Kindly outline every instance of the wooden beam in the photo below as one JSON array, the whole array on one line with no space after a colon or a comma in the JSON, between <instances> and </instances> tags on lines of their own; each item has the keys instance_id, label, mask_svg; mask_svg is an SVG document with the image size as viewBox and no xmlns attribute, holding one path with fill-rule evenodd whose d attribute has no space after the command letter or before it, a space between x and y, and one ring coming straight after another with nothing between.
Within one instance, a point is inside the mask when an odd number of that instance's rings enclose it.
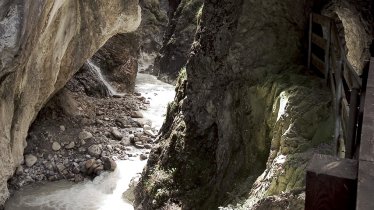
<instances>
[{"instance_id":1,"label":"wooden beam","mask_svg":"<svg viewBox=\"0 0 374 210\"><path fill-rule=\"evenodd\" d=\"M327 40L313 33L312 34L312 43L313 43L324 50L326 50L327 44Z\"/></svg>"},{"instance_id":2,"label":"wooden beam","mask_svg":"<svg viewBox=\"0 0 374 210\"><path fill-rule=\"evenodd\" d=\"M370 210L374 209L373 195L374 191L374 58L371 58L368 73L366 89L365 98L365 102L363 114L362 132L360 146L360 151L358 159L359 160L358 181L357 197L356 210Z\"/></svg>"},{"instance_id":3,"label":"wooden beam","mask_svg":"<svg viewBox=\"0 0 374 210\"><path fill-rule=\"evenodd\" d=\"M331 36L331 18L328 22L326 31L327 31L326 37L327 35L327 40L325 52L325 60L324 58L325 64L325 76L326 80L328 78L328 74L330 69L330 52Z\"/></svg>"},{"instance_id":4,"label":"wooden beam","mask_svg":"<svg viewBox=\"0 0 374 210\"><path fill-rule=\"evenodd\" d=\"M325 75L325 63L321 60L315 55L312 53L311 59L311 63L323 74Z\"/></svg>"},{"instance_id":5,"label":"wooden beam","mask_svg":"<svg viewBox=\"0 0 374 210\"><path fill-rule=\"evenodd\" d=\"M359 90L355 88L351 91L350 103L349 112L349 117L347 129L346 149L345 157L348 158L353 158L356 146L356 141L355 143L356 137L357 126L358 106L359 94L358 96Z\"/></svg>"},{"instance_id":6,"label":"wooden beam","mask_svg":"<svg viewBox=\"0 0 374 210\"><path fill-rule=\"evenodd\" d=\"M328 24L330 24L328 23L332 20L328 17L313 13L313 22L317 23L324 26Z\"/></svg>"},{"instance_id":7,"label":"wooden beam","mask_svg":"<svg viewBox=\"0 0 374 210\"><path fill-rule=\"evenodd\" d=\"M307 66L310 71L311 68L311 58L312 42L312 25L313 13L310 14L309 29L308 45L308 61Z\"/></svg>"},{"instance_id":8,"label":"wooden beam","mask_svg":"<svg viewBox=\"0 0 374 210\"><path fill-rule=\"evenodd\" d=\"M364 110L362 133L361 139L360 152L360 157L359 155L360 160L373 161L374 163L374 58L371 58L367 81L366 92ZM373 191L374 193L374 188Z\"/></svg>"},{"instance_id":9,"label":"wooden beam","mask_svg":"<svg viewBox=\"0 0 374 210\"><path fill-rule=\"evenodd\" d=\"M355 199L357 184L357 160L343 159L331 156L315 154L307 168L306 183L306 191L305 210L327 209L332 210L350 210L355 208Z\"/></svg>"},{"instance_id":10,"label":"wooden beam","mask_svg":"<svg viewBox=\"0 0 374 210\"><path fill-rule=\"evenodd\" d=\"M357 189L357 193L356 210L373 210L374 208L374 193L374 162L368 161L359 161L358 178Z\"/></svg>"}]
</instances>

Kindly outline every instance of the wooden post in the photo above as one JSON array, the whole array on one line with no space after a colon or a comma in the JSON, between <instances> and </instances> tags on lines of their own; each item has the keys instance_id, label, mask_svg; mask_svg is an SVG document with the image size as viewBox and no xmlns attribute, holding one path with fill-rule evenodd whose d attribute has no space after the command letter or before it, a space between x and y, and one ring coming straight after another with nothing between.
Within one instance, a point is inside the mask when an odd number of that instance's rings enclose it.
<instances>
[{"instance_id":1,"label":"wooden post","mask_svg":"<svg viewBox=\"0 0 374 210\"><path fill-rule=\"evenodd\" d=\"M348 124L347 129L346 149L345 157L348 158L352 158L354 154L355 150L355 143L357 126L358 104L358 89L354 88L351 90L350 103L350 107Z\"/></svg>"},{"instance_id":2,"label":"wooden post","mask_svg":"<svg viewBox=\"0 0 374 210\"><path fill-rule=\"evenodd\" d=\"M340 138L341 128L342 127L341 123L342 117L341 118L342 100L342 64L341 59L338 63L338 68L337 68L335 73L336 89L335 88L336 93L335 104L336 104L335 115L335 126L334 137L334 141L335 155L337 155L339 154L338 147L338 142Z\"/></svg>"},{"instance_id":3,"label":"wooden post","mask_svg":"<svg viewBox=\"0 0 374 210\"><path fill-rule=\"evenodd\" d=\"M360 151L358 159L359 168L358 171L357 195L357 199L356 208L358 210L370 210L374 209L374 198L373 194L374 190L374 58L371 58L367 81L365 101L363 117L362 132L360 147Z\"/></svg>"},{"instance_id":4,"label":"wooden post","mask_svg":"<svg viewBox=\"0 0 374 210\"><path fill-rule=\"evenodd\" d=\"M325 60L324 58L325 66L325 79L327 80L329 75L330 63L330 53L331 37L331 28L332 20L330 20L327 25L327 42L325 50Z\"/></svg>"},{"instance_id":5,"label":"wooden post","mask_svg":"<svg viewBox=\"0 0 374 210\"><path fill-rule=\"evenodd\" d=\"M355 202L357 182L357 160L343 159L326 155L315 154L313 157L307 169L306 182L306 191L305 210L315 210L319 209L324 210L351 210L355 208Z\"/></svg>"},{"instance_id":6,"label":"wooden post","mask_svg":"<svg viewBox=\"0 0 374 210\"><path fill-rule=\"evenodd\" d=\"M310 14L309 27L309 33L308 48L308 61L307 66L310 71L311 68L311 62L312 46L312 31L313 17L313 13Z\"/></svg>"}]
</instances>

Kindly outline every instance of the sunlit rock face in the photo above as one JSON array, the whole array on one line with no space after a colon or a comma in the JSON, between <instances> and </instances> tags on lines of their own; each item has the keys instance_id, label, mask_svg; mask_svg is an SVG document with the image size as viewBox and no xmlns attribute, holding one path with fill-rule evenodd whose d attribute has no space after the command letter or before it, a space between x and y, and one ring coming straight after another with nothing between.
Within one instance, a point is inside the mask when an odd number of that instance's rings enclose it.
<instances>
[{"instance_id":1,"label":"sunlit rock face","mask_svg":"<svg viewBox=\"0 0 374 210\"><path fill-rule=\"evenodd\" d=\"M373 40L374 28L373 24L374 2L363 0L359 1L349 0L340 1L334 0L322 9L322 14L332 17L337 25L340 37L346 48L347 56L348 61L349 61L354 69L360 74L365 65L370 58L370 52L369 47Z\"/></svg>"},{"instance_id":2,"label":"sunlit rock face","mask_svg":"<svg viewBox=\"0 0 374 210\"><path fill-rule=\"evenodd\" d=\"M8 196L6 181L13 172L16 166L23 161L23 150L26 145L25 140L29 126L40 109L53 94L60 89L83 64L89 58L111 37L116 34L133 31L137 28L140 22L140 11L137 0L87 1L82 0L46 1L2 0L0 4L0 129L0 207Z\"/></svg>"}]
</instances>

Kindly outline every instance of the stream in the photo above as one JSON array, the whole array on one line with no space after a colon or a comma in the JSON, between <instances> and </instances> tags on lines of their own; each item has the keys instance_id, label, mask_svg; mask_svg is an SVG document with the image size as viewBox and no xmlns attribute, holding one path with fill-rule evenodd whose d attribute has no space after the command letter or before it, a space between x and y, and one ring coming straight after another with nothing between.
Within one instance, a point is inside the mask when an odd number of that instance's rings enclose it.
<instances>
[{"instance_id":1,"label":"stream","mask_svg":"<svg viewBox=\"0 0 374 210\"><path fill-rule=\"evenodd\" d=\"M122 194L128 189L131 179L141 172L147 161L142 161L138 158L131 158L128 160L121 160L117 161L117 167L115 171L111 173L107 172L103 173L92 181L86 181L79 183L75 183L63 180L54 182L48 182L29 185L16 192L6 203L5 210L134 210L132 204L127 202L122 198ZM173 86L162 82L158 80L154 76L138 73L136 83L136 91L139 92L150 101L150 107L145 111L143 111L144 118L151 120L153 127L159 130L164 120L166 111L167 104L174 99L175 92ZM109 85L108 89L113 94L119 94ZM103 78L99 69L95 69L99 75Z\"/></svg>"}]
</instances>

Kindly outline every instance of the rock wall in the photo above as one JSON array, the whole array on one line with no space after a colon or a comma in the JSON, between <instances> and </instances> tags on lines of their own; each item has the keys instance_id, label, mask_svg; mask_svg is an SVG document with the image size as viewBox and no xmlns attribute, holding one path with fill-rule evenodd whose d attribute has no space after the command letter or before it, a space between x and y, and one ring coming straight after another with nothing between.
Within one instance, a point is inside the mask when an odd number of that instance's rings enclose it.
<instances>
[{"instance_id":1,"label":"rock wall","mask_svg":"<svg viewBox=\"0 0 374 210\"><path fill-rule=\"evenodd\" d=\"M135 33L139 36L140 46L138 61L139 67L139 71L142 71L150 73L154 72L154 60L162 46L162 41L164 33L167 28L168 22L168 18L167 14L169 10L169 4L167 0L140 0L139 4L142 8L142 21L139 27Z\"/></svg>"},{"instance_id":2,"label":"rock wall","mask_svg":"<svg viewBox=\"0 0 374 210\"><path fill-rule=\"evenodd\" d=\"M185 0L177 1L169 0L170 7L169 12L169 23L164 35L162 46L157 57L155 58L154 69L153 73L163 80L169 82L176 80L180 69L186 65L191 47L194 39L199 17L201 13L203 2L202 0Z\"/></svg>"},{"instance_id":3,"label":"rock wall","mask_svg":"<svg viewBox=\"0 0 374 210\"><path fill-rule=\"evenodd\" d=\"M185 72L186 80L180 80L176 100L169 106L168 117L162 129L159 148L152 153L137 190L137 204L140 209L156 209L168 206L178 206L183 209L215 209L219 206L239 202L251 195L257 196L250 205L268 196L292 191L303 187L305 166L313 151L320 146L329 153L329 146L321 146L331 140L331 127L322 125L328 124L331 111L329 90L320 84L319 79L302 75L305 70L302 65L307 31L308 14L313 6L310 1L215 1L206 0L203 6L201 20Z\"/></svg>"},{"instance_id":4,"label":"rock wall","mask_svg":"<svg viewBox=\"0 0 374 210\"><path fill-rule=\"evenodd\" d=\"M119 92L132 92L134 89L137 70L138 71L152 72L154 59L162 44L162 38L168 22L167 17L168 5L166 1L152 0L140 0L139 3L142 9L142 20L137 30L131 33L122 34L118 34L109 39L95 54L93 58L96 64L100 67L107 78Z\"/></svg>"},{"instance_id":5,"label":"rock wall","mask_svg":"<svg viewBox=\"0 0 374 210\"><path fill-rule=\"evenodd\" d=\"M106 1L85 1L81 0L49 1L2 0L0 4L0 142L0 207L8 196L6 182L13 172L16 166L23 161L23 151L26 144L25 140L29 126L40 109L53 94L60 89L83 64L89 58L111 37L119 32L123 33L136 30L140 22L140 9L136 0L124 1L120 0Z\"/></svg>"},{"instance_id":6,"label":"rock wall","mask_svg":"<svg viewBox=\"0 0 374 210\"><path fill-rule=\"evenodd\" d=\"M127 34L118 34L109 39L105 44L105 45L98 50L93 57L93 61L100 67L104 75L109 82L111 82L118 92L130 92L134 91L136 75L138 70L138 63L139 41L139 37L134 33L129 33Z\"/></svg>"},{"instance_id":7,"label":"rock wall","mask_svg":"<svg viewBox=\"0 0 374 210\"><path fill-rule=\"evenodd\" d=\"M177 83L177 96L168 108L167 118L159 136L159 146L152 152L145 171L136 190L136 204L139 209L216 209L220 206L224 209L302 209L304 205L305 169L314 152L331 154L332 120L332 105L330 92L322 79L308 75L304 65L307 51L308 17L311 10L320 11L328 1L315 1L311 0L291 1L262 0L264 1L206 0L204 4L187 65L181 72ZM358 63L362 62L362 52L368 49L367 34L355 34L359 44L353 49L358 52L353 60ZM351 32L354 27L363 29L373 23L367 19L341 15L346 22L353 21ZM355 14L346 10L355 6L338 6L332 8L339 8L340 14ZM354 38L346 34L345 41Z\"/></svg>"}]
</instances>

